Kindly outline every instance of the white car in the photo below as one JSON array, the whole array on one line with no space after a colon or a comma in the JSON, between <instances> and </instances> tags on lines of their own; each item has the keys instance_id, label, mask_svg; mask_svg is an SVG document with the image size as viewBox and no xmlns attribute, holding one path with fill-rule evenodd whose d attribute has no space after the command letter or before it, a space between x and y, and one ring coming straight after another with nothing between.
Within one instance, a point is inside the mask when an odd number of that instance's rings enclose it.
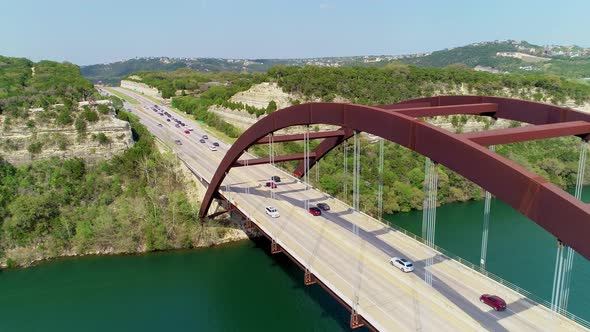
<instances>
[{"instance_id":1,"label":"white car","mask_svg":"<svg viewBox=\"0 0 590 332\"><path fill-rule=\"evenodd\" d=\"M272 206L266 206L265 209L266 213L273 218L278 218L280 215L278 209Z\"/></svg>"},{"instance_id":2,"label":"white car","mask_svg":"<svg viewBox=\"0 0 590 332\"><path fill-rule=\"evenodd\" d=\"M217 147L213 145L210 145L209 148L211 151L217 151Z\"/></svg>"},{"instance_id":3,"label":"white car","mask_svg":"<svg viewBox=\"0 0 590 332\"><path fill-rule=\"evenodd\" d=\"M394 257L390 259L390 264L400 269L401 271L406 272L412 272L414 269L413 263L405 258Z\"/></svg>"}]
</instances>

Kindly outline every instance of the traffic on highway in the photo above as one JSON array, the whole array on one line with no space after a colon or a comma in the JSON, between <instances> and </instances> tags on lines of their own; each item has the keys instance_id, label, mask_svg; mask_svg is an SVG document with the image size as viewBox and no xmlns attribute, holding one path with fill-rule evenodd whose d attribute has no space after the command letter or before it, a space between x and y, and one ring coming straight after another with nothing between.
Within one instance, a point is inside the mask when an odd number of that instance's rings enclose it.
<instances>
[{"instance_id":1,"label":"traffic on highway","mask_svg":"<svg viewBox=\"0 0 590 332\"><path fill-rule=\"evenodd\" d=\"M392 229L368 216L353 210L350 206L303 183L297 178L269 164L235 168L227 176L220 190L222 194L312 273L375 327L384 331L475 331L479 330L502 331L529 331L546 330L549 325L560 331L580 331L582 327L525 298L512 290L444 256L416 240ZM128 104L152 133L169 146L183 160L208 180L212 177L229 146L215 139L212 133L187 116L120 87L118 91L141 101L139 105ZM427 272L434 275L432 285L426 283L423 278ZM425 270L426 259L431 259L435 262ZM240 159L255 158L246 153Z\"/></svg>"}]
</instances>

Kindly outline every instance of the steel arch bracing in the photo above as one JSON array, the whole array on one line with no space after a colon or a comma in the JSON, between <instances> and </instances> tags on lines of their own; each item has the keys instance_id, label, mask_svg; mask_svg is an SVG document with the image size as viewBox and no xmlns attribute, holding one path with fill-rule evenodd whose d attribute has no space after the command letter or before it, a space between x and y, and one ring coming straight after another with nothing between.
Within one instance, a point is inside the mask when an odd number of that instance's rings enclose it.
<instances>
[{"instance_id":1,"label":"steel arch bracing","mask_svg":"<svg viewBox=\"0 0 590 332\"><path fill-rule=\"evenodd\" d=\"M407 100L396 104L382 105L376 107L411 116L428 117L439 115L442 111L446 111L444 115L476 114L501 119L511 120L538 125L550 124L580 120L590 121L590 115L552 105L508 98L480 96L438 96ZM310 160L310 169L330 151L342 142L333 140L323 140L313 151L316 156ZM301 177L305 171L302 161L297 165L294 175ZM490 111L484 107L477 108L473 106L496 105L495 111ZM347 136L345 140L351 137Z\"/></svg>"},{"instance_id":2,"label":"steel arch bracing","mask_svg":"<svg viewBox=\"0 0 590 332\"><path fill-rule=\"evenodd\" d=\"M310 103L293 106L274 112L251 126L231 147L221 162L211 181L201 204L200 216L205 217L214 198L227 173L237 162L238 158L251 146L267 135L287 127L311 124L327 124L373 134L413 150L449 168L485 189L529 218L586 258L590 260L590 244L587 240L590 229L590 206L580 201L553 184L513 162L490 151L486 147L475 142L466 135L454 134L417 119L415 115L428 116L435 114L462 114L463 106L488 103L496 106L479 107L481 114L535 124L545 124L574 121L584 121L590 123L590 115L565 108L513 99L473 96L453 96L418 99L399 104L375 107L340 103ZM422 104L429 103L435 107L426 107ZM585 136L589 133L579 132Z\"/></svg>"}]
</instances>

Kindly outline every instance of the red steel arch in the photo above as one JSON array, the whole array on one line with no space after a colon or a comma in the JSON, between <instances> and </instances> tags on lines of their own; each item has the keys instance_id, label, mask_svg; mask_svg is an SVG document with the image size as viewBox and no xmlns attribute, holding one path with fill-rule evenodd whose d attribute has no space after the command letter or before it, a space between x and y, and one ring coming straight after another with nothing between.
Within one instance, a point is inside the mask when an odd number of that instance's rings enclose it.
<instances>
[{"instance_id":1,"label":"red steel arch","mask_svg":"<svg viewBox=\"0 0 590 332\"><path fill-rule=\"evenodd\" d=\"M425 115L418 115L427 117L429 113L425 108L433 107L461 105L475 105L485 103L493 103L498 105L497 112L484 112L478 113L478 115L489 116L498 119L512 120L537 125L576 121L577 120L590 121L590 115L574 111L569 109L547 104L521 100L499 97L477 96L435 96L408 100L395 104L375 106L395 112L400 109L403 113L406 108L413 108ZM309 168L311 168L329 152L341 143L335 139L323 140L313 151L316 157L310 158ZM300 162L293 173L300 177L304 175L305 171L303 162ZM467 109L462 110L458 109L454 114L475 114ZM350 135L344 138L349 139Z\"/></svg>"},{"instance_id":2,"label":"red steel arch","mask_svg":"<svg viewBox=\"0 0 590 332\"><path fill-rule=\"evenodd\" d=\"M218 194L218 190L227 173L236 165L239 157L251 146L267 135L287 127L302 125L322 124L333 125L373 134L413 150L445 166L477 184L508 204L539 225L590 261L590 244L587 240L590 230L590 205L583 203L553 184L511 161L488 150L483 143L499 144L530 139L570 135L588 135L590 131L590 115L565 108L544 104L504 98L472 96L454 96L417 99L398 104L375 107L341 103L311 103L292 106L273 113L254 124L231 146L212 178L202 202L199 216L205 217L213 200ZM492 131L501 133L485 135L454 134L415 118L449 114L479 114L531 123L546 126L538 126Z\"/></svg>"}]
</instances>

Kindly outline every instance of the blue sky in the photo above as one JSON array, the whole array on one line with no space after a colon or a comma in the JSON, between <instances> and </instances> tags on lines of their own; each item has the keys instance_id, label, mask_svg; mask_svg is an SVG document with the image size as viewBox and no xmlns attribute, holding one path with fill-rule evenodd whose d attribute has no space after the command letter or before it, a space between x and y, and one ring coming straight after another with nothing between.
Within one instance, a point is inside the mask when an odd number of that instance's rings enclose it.
<instances>
[{"instance_id":1,"label":"blue sky","mask_svg":"<svg viewBox=\"0 0 590 332\"><path fill-rule=\"evenodd\" d=\"M231 1L227 0L162 0L158 1L94 0L6 1L0 7L0 55L27 57L34 60L47 59L62 61L67 60L81 65L106 62L142 56L253 58L283 58L329 56L400 54L429 51L481 41L500 39L526 40L538 44L575 44L590 48L589 0L509 0L488 1L470 0L360 0L356 1L270 0Z\"/></svg>"}]
</instances>

